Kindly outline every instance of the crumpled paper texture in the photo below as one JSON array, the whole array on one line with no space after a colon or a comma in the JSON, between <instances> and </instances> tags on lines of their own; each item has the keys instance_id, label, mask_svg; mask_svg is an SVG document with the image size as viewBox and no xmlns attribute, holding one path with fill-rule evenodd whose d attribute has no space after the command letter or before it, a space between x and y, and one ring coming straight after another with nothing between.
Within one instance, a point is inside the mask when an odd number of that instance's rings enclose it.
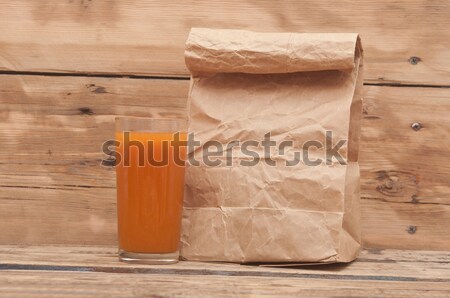
<instances>
[{"instance_id":1,"label":"crumpled paper texture","mask_svg":"<svg viewBox=\"0 0 450 298\"><path fill-rule=\"evenodd\" d=\"M270 131L274 141L293 140L293 146L286 149L286 154L270 153L277 166L270 166L261 161L256 166L248 167L235 163L231 166L187 166L186 185L182 227L181 256L190 260L239 262L296 263L348 262L356 258L360 247L360 209L358 151L361 110L362 64L362 48L357 34L258 33L240 30L220 30L193 28L187 41L185 54L186 64L192 75L188 102L189 129L203 145L212 139L226 145L229 141L263 140L265 134ZM315 140L325 143L326 131L333 131L333 140L348 140L339 151L347 164L339 164L335 159L330 165L308 166L302 163L288 168L284 160L291 159L294 151L301 151L303 142ZM310 159L325 158L325 148L312 147L309 151ZM232 153L236 161L249 157L237 151ZM201 161L201 148L191 153ZM252 148L263 156L263 148Z\"/></svg>"}]
</instances>

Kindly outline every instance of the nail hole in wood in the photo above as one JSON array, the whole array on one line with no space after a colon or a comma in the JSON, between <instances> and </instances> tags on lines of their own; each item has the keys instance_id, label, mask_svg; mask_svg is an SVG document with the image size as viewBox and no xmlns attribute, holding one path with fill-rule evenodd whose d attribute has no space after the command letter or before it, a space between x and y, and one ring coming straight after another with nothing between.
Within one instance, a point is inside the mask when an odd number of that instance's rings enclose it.
<instances>
[{"instance_id":1,"label":"nail hole in wood","mask_svg":"<svg viewBox=\"0 0 450 298\"><path fill-rule=\"evenodd\" d=\"M422 60L419 57L413 56L408 59L408 60L411 65L416 65Z\"/></svg>"},{"instance_id":2,"label":"nail hole in wood","mask_svg":"<svg viewBox=\"0 0 450 298\"><path fill-rule=\"evenodd\" d=\"M422 125L420 123L416 122L411 124L411 128L416 131L419 131L422 127Z\"/></svg>"},{"instance_id":3,"label":"nail hole in wood","mask_svg":"<svg viewBox=\"0 0 450 298\"><path fill-rule=\"evenodd\" d=\"M417 229L417 226L409 226L407 229L407 231L409 234L413 234L416 233Z\"/></svg>"}]
</instances>

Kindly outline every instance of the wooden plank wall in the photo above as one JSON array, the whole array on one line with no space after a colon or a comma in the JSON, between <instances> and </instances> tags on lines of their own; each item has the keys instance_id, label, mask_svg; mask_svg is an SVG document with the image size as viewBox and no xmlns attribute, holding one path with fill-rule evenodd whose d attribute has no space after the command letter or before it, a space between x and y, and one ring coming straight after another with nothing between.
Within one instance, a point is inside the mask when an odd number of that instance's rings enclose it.
<instances>
[{"instance_id":1,"label":"wooden plank wall","mask_svg":"<svg viewBox=\"0 0 450 298\"><path fill-rule=\"evenodd\" d=\"M447 1L329 1L323 0L293 1L179 1L19 0L0 2L0 225L0 244L114 244L116 240L114 169L100 166L102 142L113 137L113 119L117 115L180 117L184 115L188 88L187 72L183 59L184 42L190 27L238 28L261 31L332 32L357 32L361 34L365 51L365 95L361 151L363 238L365 247L450 250L450 151L450 32L450 6ZM422 128L417 131L410 128L413 122L421 122Z\"/></svg>"}]
</instances>

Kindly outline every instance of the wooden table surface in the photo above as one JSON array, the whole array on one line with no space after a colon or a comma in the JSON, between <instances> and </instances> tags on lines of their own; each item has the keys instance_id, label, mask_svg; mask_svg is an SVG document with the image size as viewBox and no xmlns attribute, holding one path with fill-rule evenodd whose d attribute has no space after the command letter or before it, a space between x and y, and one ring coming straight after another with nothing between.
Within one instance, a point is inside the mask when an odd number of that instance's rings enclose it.
<instances>
[{"instance_id":1,"label":"wooden table surface","mask_svg":"<svg viewBox=\"0 0 450 298\"><path fill-rule=\"evenodd\" d=\"M382 250L375 249L362 251L359 259L351 264L335 264L286 268L278 268L222 263L210 263L182 261L174 265L161 265L157 266L124 264L118 261L115 247L107 246L14 246L2 245L0 249L0 297L237 297L273 296L281 297L450 297L450 252L424 251Z\"/></svg>"}]
</instances>

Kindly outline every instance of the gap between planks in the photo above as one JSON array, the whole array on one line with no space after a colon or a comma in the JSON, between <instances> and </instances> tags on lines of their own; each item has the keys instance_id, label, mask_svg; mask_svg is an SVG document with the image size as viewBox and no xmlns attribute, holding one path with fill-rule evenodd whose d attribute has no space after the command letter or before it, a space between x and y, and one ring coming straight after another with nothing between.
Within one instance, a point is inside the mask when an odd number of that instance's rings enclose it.
<instances>
[{"instance_id":1,"label":"gap between planks","mask_svg":"<svg viewBox=\"0 0 450 298\"><path fill-rule=\"evenodd\" d=\"M373 281L416 282L427 282L450 283L450 278L426 278L377 275L357 275L339 274L341 275L329 274L299 273L260 271L248 271L244 270L234 271L229 271L205 269L175 269L154 267L144 268L108 267L84 266L41 265L13 264L0 264L0 272L4 270L29 271L55 271L78 272L117 273L167 275L198 276L222 276L245 277L259 277L282 278L320 279L331 280ZM246 267L251 265L242 265Z\"/></svg>"},{"instance_id":2,"label":"gap between planks","mask_svg":"<svg viewBox=\"0 0 450 298\"><path fill-rule=\"evenodd\" d=\"M102 73L90 73L72 72L68 73L56 72L47 72L25 71L10 71L0 70L0 75L9 75L32 76L44 76L67 77L80 77L103 78L117 78L132 79L155 80L190 80L190 76L174 76L138 75L128 74ZM411 84L393 81L391 82L373 83L365 82L364 85L367 86L375 86L398 87L406 87L429 88L450 88L450 85L441 85L419 84Z\"/></svg>"}]
</instances>

